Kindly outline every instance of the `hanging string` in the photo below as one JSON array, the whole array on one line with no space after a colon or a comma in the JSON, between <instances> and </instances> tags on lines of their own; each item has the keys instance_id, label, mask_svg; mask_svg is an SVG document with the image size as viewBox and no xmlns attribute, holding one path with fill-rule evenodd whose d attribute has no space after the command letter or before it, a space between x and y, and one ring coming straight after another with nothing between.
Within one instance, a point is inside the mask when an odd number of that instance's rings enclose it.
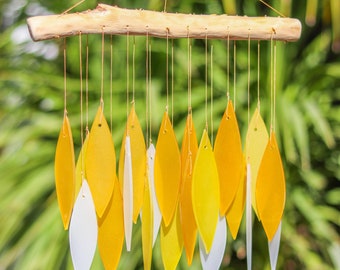
<instances>
[{"instance_id":1,"label":"hanging string","mask_svg":"<svg viewBox=\"0 0 340 270\"><path fill-rule=\"evenodd\" d=\"M257 105L259 113L260 111L260 40L258 40L258 53L257 57L258 55L257 62Z\"/></svg>"},{"instance_id":2,"label":"hanging string","mask_svg":"<svg viewBox=\"0 0 340 270\"><path fill-rule=\"evenodd\" d=\"M82 150L83 148L84 141L83 130L83 81L82 54L82 34L83 33L79 32L79 66L80 86L80 129L81 145ZM85 155L81 154L81 170L82 180L84 177L84 173L85 163L84 156Z\"/></svg>"},{"instance_id":3,"label":"hanging string","mask_svg":"<svg viewBox=\"0 0 340 270\"><path fill-rule=\"evenodd\" d=\"M168 31L167 29L166 36L166 110L168 113L169 101L169 87L168 72L169 74L168 69L169 60L168 53L169 55L168 36Z\"/></svg>"},{"instance_id":4,"label":"hanging string","mask_svg":"<svg viewBox=\"0 0 340 270\"><path fill-rule=\"evenodd\" d=\"M249 127L250 115L250 47L251 43L250 39L250 35L248 32L248 56L247 54L248 59L248 63L247 65L248 69L247 80L247 115L248 125Z\"/></svg>"},{"instance_id":5,"label":"hanging string","mask_svg":"<svg viewBox=\"0 0 340 270\"><path fill-rule=\"evenodd\" d=\"M273 67L273 128L274 132L276 128L276 65L277 67L276 62L277 58L275 57L277 56L276 49L276 39L274 42L274 57L273 62L274 60ZM275 35L275 32L274 33Z\"/></svg>"},{"instance_id":6,"label":"hanging string","mask_svg":"<svg viewBox=\"0 0 340 270\"><path fill-rule=\"evenodd\" d=\"M236 40L234 40L234 47L233 45L234 49L234 110L236 110L236 65L237 67L236 62Z\"/></svg>"},{"instance_id":7,"label":"hanging string","mask_svg":"<svg viewBox=\"0 0 340 270\"><path fill-rule=\"evenodd\" d=\"M133 47L132 64L132 75L133 79L132 84L132 102L130 103L134 104L135 100L135 50L136 46L135 41L135 36L133 36Z\"/></svg>"},{"instance_id":8,"label":"hanging string","mask_svg":"<svg viewBox=\"0 0 340 270\"><path fill-rule=\"evenodd\" d=\"M66 72L67 70L67 65L66 60L67 62L66 51L66 38L64 38L63 54L64 66L64 113L66 116L67 112L67 76Z\"/></svg>"},{"instance_id":9,"label":"hanging string","mask_svg":"<svg viewBox=\"0 0 340 270\"><path fill-rule=\"evenodd\" d=\"M213 146L213 141L214 137L213 134L214 130L213 119L213 79L214 75L213 62L213 45L211 45L211 55L210 60L211 72L211 76L210 93L210 99L211 103L210 110L210 114L211 132L211 143Z\"/></svg>"},{"instance_id":10,"label":"hanging string","mask_svg":"<svg viewBox=\"0 0 340 270\"><path fill-rule=\"evenodd\" d=\"M149 54L148 52L149 58L149 65L148 63L149 69L149 73L148 71L149 77L148 79L149 83L149 88L148 86L149 92L149 127L150 145L152 142L152 111L151 113L152 107L152 70L152 48L151 41L148 41L149 45Z\"/></svg>"},{"instance_id":11,"label":"hanging string","mask_svg":"<svg viewBox=\"0 0 340 270\"><path fill-rule=\"evenodd\" d=\"M192 69L192 46L191 41L189 35L189 27L187 28L188 32L187 41L188 59L188 114L192 112L192 98L191 87Z\"/></svg>"},{"instance_id":12,"label":"hanging string","mask_svg":"<svg viewBox=\"0 0 340 270\"><path fill-rule=\"evenodd\" d=\"M86 108L85 106L86 114L86 126L85 131L86 129L86 135L88 135L89 131L89 117L88 113L89 111L88 107L89 101L88 103L89 97L88 99L89 87L89 52L88 39L88 35L86 35L86 69L85 88L85 92L86 98L85 102Z\"/></svg>"},{"instance_id":13,"label":"hanging string","mask_svg":"<svg viewBox=\"0 0 340 270\"><path fill-rule=\"evenodd\" d=\"M110 39L110 130L112 134L112 121L113 115L112 117L113 111L113 73L112 75L113 71L113 37L111 34Z\"/></svg>"},{"instance_id":14,"label":"hanging string","mask_svg":"<svg viewBox=\"0 0 340 270\"><path fill-rule=\"evenodd\" d=\"M102 44L101 51L102 49L101 60L101 97L100 101L102 106L105 105L102 103L104 103L103 99L104 87L104 44L105 46L104 41L105 43L104 34L104 27L102 30Z\"/></svg>"},{"instance_id":15,"label":"hanging string","mask_svg":"<svg viewBox=\"0 0 340 270\"><path fill-rule=\"evenodd\" d=\"M126 41L126 74L126 116L128 119L129 109L129 79L130 81L129 74L130 69L129 64L129 46L130 48L129 41L129 32L127 32Z\"/></svg>"},{"instance_id":16,"label":"hanging string","mask_svg":"<svg viewBox=\"0 0 340 270\"><path fill-rule=\"evenodd\" d=\"M148 147L149 145L149 138L151 134L149 134L149 113L150 115L149 108L149 73L148 75L149 69L149 34L147 31L146 35L145 58L145 77L146 85L145 83L146 93L145 98L146 108L145 112L146 126L146 143Z\"/></svg>"},{"instance_id":17,"label":"hanging string","mask_svg":"<svg viewBox=\"0 0 340 270\"><path fill-rule=\"evenodd\" d=\"M230 96L230 38L229 31L229 27L228 25L228 29L227 44L227 99L229 102Z\"/></svg>"},{"instance_id":18,"label":"hanging string","mask_svg":"<svg viewBox=\"0 0 340 270\"><path fill-rule=\"evenodd\" d=\"M172 99L171 103L172 107L171 109L172 113L172 123L174 123L174 91L174 40L172 39L171 56L171 97Z\"/></svg>"},{"instance_id":19,"label":"hanging string","mask_svg":"<svg viewBox=\"0 0 340 270\"><path fill-rule=\"evenodd\" d=\"M208 133L208 46L207 33L205 36L205 111L206 129Z\"/></svg>"}]
</instances>

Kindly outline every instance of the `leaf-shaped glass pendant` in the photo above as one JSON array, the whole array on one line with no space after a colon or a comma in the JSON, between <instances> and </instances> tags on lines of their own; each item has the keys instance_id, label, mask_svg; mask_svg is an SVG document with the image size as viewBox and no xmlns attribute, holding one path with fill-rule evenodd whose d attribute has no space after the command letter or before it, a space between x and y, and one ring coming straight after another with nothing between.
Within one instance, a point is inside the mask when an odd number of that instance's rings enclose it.
<instances>
[{"instance_id":1,"label":"leaf-shaped glass pendant","mask_svg":"<svg viewBox=\"0 0 340 270\"><path fill-rule=\"evenodd\" d=\"M198 148L197 139L191 113L187 117L185 130L182 144L181 153L181 165L182 163L181 171L182 171L180 199L179 203L181 219L181 224L184 244L188 265L191 265L195 247L196 242L196 238L197 228L192 205L192 179L194 164Z\"/></svg>"},{"instance_id":2,"label":"leaf-shaped glass pendant","mask_svg":"<svg viewBox=\"0 0 340 270\"><path fill-rule=\"evenodd\" d=\"M94 204L90 190L86 180L84 179L79 193L75 203L70 223L69 237L71 254L73 265L75 270L86 270L90 269L92 263L96 248L98 231L96 215Z\"/></svg>"},{"instance_id":3,"label":"leaf-shaped glass pendant","mask_svg":"<svg viewBox=\"0 0 340 270\"><path fill-rule=\"evenodd\" d=\"M280 222L279 226L272 240L270 241L268 241L268 246L269 250L270 260L271 270L275 270L276 268L278 256L280 243L281 233L281 226L282 222Z\"/></svg>"},{"instance_id":4,"label":"leaf-shaped glass pendant","mask_svg":"<svg viewBox=\"0 0 340 270\"><path fill-rule=\"evenodd\" d=\"M241 141L237 120L231 100L229 100L227 107L222 119L217 133L214 147L214 151L220 182L220 211L221 215L225 215L230 207L236 195L242 175L243 165L243 157Z\"/></svg>"},{"instance_id":5,"label":"leaf-shaped glass pendant","mask_svg":"<svg viewBox=\"0 0 340 270\"><path fill-rule=\"evenodd\" d=\"M76 167L76 175L75 194L75 198L76 198L78 194L82 184L82 181L84 178L87 179L85 167L85 159L88 142L89 134L87 134L83 144L77 160Z\"/></svg>"},{"instance_id":6,"label":"leaf-shaped glass pendant","mask_svg":"<svg viewBox=\"0 0 340 270\"><path fill-rule=\"evenodd\" d=\"M286 191L284 172L274 130L272 131L260 165L256 185L256 193L255 191L258 214L262 223L268 239L270 241L272 240L280 224L284 208Z\"/></svg>"},{"instance_id":7,"label":"leaf-shaped glass pendant","mask_svg":"<svg viewBox=\"0 0 340 270\"><path fill-rule=\"evenodd\" d=\"M244 161L243 162L241 180L237 190L237 192L233 201L232 204L227 212L226 217L229 228L229 230L231 233L233 239L236 239L241 222L244 210L246 198L246 190L245 171L246 169Z\"/></svg>"},{"instance_id":8,"label":"leaf-shaped glass pendant","mask_svg":"<svg viewBox=\"0 0 340 270\"><path fill-rule=\"evenodd\" d=\"M227 241L227 231L226 220L224 216L220 216L219 219L216 230L213 242L211 249L209 253L206 253L205 250L204 246L201 240L199 241L200 251L200 258L203 270L214 270L214 269L218 270L221 264L223 258L226 245Z\"/></svg>"},{"instance_id":9,"label":"leaf-shaped glass pendant","mask_svg":"<svg viewBox=\"0 0 340 270\"><path fill-rule=\"evenodd\" d=\"M162 218L158 204L157 198L156 197L154 181L154 170L155 150L154 145L151 143L147 151L148 169L148 174L150 182L150 189L152 198L153 212L153 244L151 245L154 245L157 238L158 233L160 226Z\"/></svg>"},{"instance_id":10,"label":"leaf-shaped glass pendant","mask_svg":"<svg viewBox=\"0 0 340 270\"><path fill-rule=\"evenodd\" d=\"M198 150L193 172L192 185L192 196L193 210L200 237L204 244L205 252L209 253L212 245L218 221L220 197L218 172L216 166L215 159L211 144L206 130L204 130Z\"/></svg>"},{"instance_id":11,"label":"leaf-shaped glass pendant","mask_svg":"<svg viewBox=\"0 0 340 270\"><path fill-rule=\"evenodd\" d=\"M68 229L73 207L74 203L75 195L75 160L72 134L69 121L65 111L62 127L60 131L56 149L55 160L55 176L56 190L60 212L65 230Z\"/></svg>"},{"instance_id":12,"label":"leaf-shaped glass pendant","mask_svg":"<svg viewBox=\"0 0 340 270\"><path fill-rule=\"evenodd\" d=\"M173 218L175 212L178 204L179 191L180 185L180 177L181 171L180 154L174 131L173 129L167 112L165 112L162 121L157 140L155 159L155 189L160 209L165 225L168 226Z\"/></svg>"},{"instance_id":13,"label":"leaf-shaped glass pendant","mask_svg":"<svg viewBox=\"0 0 340 270\"><path fill-rule=\"evenodd\" d=\"M257 108L250 121L248 128L246 139L246 162L250 165L251 177L251 188L252 194L251 194L253 209L257 215L257 210L255 197L255 193L256 181L260 164L266 147L268 142L268 133L264 122Z\"/></svg>"},{"instance_id":14,"label":"leaf-shaped glass pendant","mask_svg":"<svg viewBox=\"0 0 340 270\"><path fill-rule=\"evenodd\" d=\"M123 192L123 198L124 220L124 226L126 245L127 251L131 250L132 229L133 219L133 191L132 168L132 160L131 156L130 137L126 135L125 140L125 152L124 169Z\"/></svg>"},{"instance_id":15,"label":"leaf-shaped glass pendant","mask_svg":"<svg viewBox=\"0 0 340 270\"><path fill-rule=\"evenodd\" d=\"M150 269L151 269L152 253L153 241L153 211L152 198L150 186L150 181L149 176L146 182L145 180L144 197L141 220L142 218L142 242L143 256L144 268L145 270Z\"/></svg>"},{"instance_id":16,"label":"leaf-shaped glass pendant","mask_svg":"<svg viewBox=\"0 0 340 270\"><path fill-rule=\"evenodd\" d=\"M247 165L246 182L246 249L247 265L247 269L251 270L252 262L252 211L251 202L252 198L251 189L251 170L249 162Z\"/></svg>"},{"instance_id":17,"label":"leaf-shaped glass pendant","mask_svg":"<svg viewBox=\"0 0 340 270\"><path fill-rule=\"evenodd\" d=\"M85 160L85 165L86 173L91 191L94 200L96 211L99 217L103 215L108 204L112 196L116 174L116 159L114 146L112 138L103 110L103 106L99 106L98 110L91 128Z\"/></svg>"},{"instance_id":18,"label":"leaf-shaped glass pendant","mask_svg":"<svg viewBox=\"0 0 340 270\"><path fill-rule=\"evenodd\" d=\"M181 228L179 211L180 210L176 209L174 216L169 225L170 226L166 226L163 218L161 226L161 252L163 264L165 270L175 270L180 259L183 247L183 242Z\"/></svg>"},{"instance_id":19,"label":"leaf-shaped glass pendant","mask_svg":"<svg viewBox=\"0 0 340 270\"><path fill-rule=\"evenodd\" d=\"M121 191L118 187L118 180L116 177L115 188L113 194L106 211L104 215L100 218L98 218L98 246L100 253L101 258L103 262L105 269L116 269L118 265L121 255L124 239L124 231L123 208L123 203Z\"/></svg>"},{"instance_id":20,"label":"leaf-shaped glass pendant","mask_svg":"<svg viewBox=\"0 0 340 270\"><path fill-rule=\"evenodd\" d=\"M142 207L143 202L144 188L144 184L146 172L146 149L145 142L142 129L139 121L135 111L135 105L133 104L130 111L127 122L126 129L127 134L130 138L131 150L132 168L133 182L133 220L135 224L139 214Z\"/></svg>"}]
</instances>

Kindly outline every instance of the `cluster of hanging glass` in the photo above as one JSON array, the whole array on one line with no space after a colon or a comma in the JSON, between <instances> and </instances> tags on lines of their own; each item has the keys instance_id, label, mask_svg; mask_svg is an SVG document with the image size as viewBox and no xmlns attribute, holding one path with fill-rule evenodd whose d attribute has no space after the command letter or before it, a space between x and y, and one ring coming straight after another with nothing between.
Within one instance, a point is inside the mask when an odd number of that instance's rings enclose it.
<instances>
[{"instance_id":1,"label":"cluster of hanging glass","mask_svg":"<svg viewBox=\"0 0 340 270\"><path fill-rule=\"evenodd\" d=\"M58 201L64 228L69 230L70 248L74 269L89 269L97 246L99 250L105 269L115 269L118 265L125 239L126 250L131 251L132 227L140 216L142 229L142 244L144 269L151 269L152 249L158 234L160 234L162 261L165 269L175 269L179 261L184 247L188 264L192 262L195 246L198 239L202 269L218 269L222 261L227 239L227 226L234 240L237 236L245 207L247 212L247 240L248 256L251 256L251 211L252 207L263 226L269 242L271 265L275 268L281 229L281 222L285 201L285 182L283 168L273 129L269 134L257 108L249 122L245 148L243 152L236 115L230 99L218 129L214 146L211 145L207 129L204 129L199 145L191 113L189 110L180 151L167 111L164 113L155 147L151 142L147 147L133 103L128 117L121 148L117 171L115 149L111 133L105 118L102 103L99 107L90 130L86 136L76 163L70 124L65 110L64 118L57 145L55 160L55 176Z\"/></svg>"}]
</instances>

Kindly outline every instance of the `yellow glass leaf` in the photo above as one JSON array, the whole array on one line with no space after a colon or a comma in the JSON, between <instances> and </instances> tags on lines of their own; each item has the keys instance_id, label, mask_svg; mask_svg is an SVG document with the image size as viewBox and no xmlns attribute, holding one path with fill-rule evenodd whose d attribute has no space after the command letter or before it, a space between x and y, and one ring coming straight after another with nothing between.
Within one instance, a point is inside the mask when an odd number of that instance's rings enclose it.
<instances>
[{"instance_id":1,"label":"yellow glass leaf","mask_svg":"<svg viewBox=\"0 0 340 270\"><path fill-rule=\"evenodd\" d=\"M241 180L236 194L231 206L227 212L226 217L229 229L234 240L235 239L236 239L241 222L244 210L245 205L246 193L246 182L245 175L246 168L244 160L243 162Z\"/></svg>"},{"instance_id":2,"label":"yellow glass leaf","mask_svg":"<svg viewBox=\"0 0 340 270\"><path fill-rule=\"evenodd\" d=\"M257 108L253 115L249 124L246 139L246 159L248 164L250 164L251 176L251 197L253 208L258 217L256 204L255 193L256 181L260 164L268 141L268 133L264 122Z\"/></svg>"},{"instance_id":3,"label":"yellow glass leaf","mask_svg":"<svg viewBox=\"0 0 340 270\"><path fill-rule=\"evenodd\" d=\"M130 136L131 152L132 165L133 185L133 220L135 224L138 217L143 203L144 187L144 183L146 175L146 149L145 142L142 129L135 111L135 107L133 103L127 122L127 135Z\"/></svg>"},{"instance_id":4,"label":"yellow glass leaf","mask_svg":"<svg viewBox=\"0 0 340 270\"><path fill-rule=\"evenodd\" d=\"M284 208L286 192L285 179L282 163L274 131L272 131L267 145L259 168L255 191L258 214L265 230L268 240L271 241L277 230L281 220Z\"/></svg>"},{"instance_id":5,"label":"yellow glass leaf","mask_svg":"<svg viewBox=\"0 0 340 270\"><path fill-rule=\"evenodd\" d=\"M77 160L76 167L76 173L75 192L75 198L76 198L78 194L82 184L83 179L87 179L85 171L85 159L88 142L89 134L87 134L82 147L79 155Z\"/></svg>"},{"instance_id":6,"label":"yellow glass leaf","mask_svg":"<svg viewBox=\"0 0 340 270\"><path fill-rule=\"evenodd\" d=\"M217 224L218 222L220 197L218 171L216 166L215 159L211 144L206 130L204 130L198 150L193 172L192 185L192 197L193 211L200 236L204 244L207 254L210 251L213 241Z\"/></svg>"},{"instance_id":7,"label":"yellow glass leaf","mask_svg":"<svg viewBox=\"0 0 340 270\"><path fill-rule=\"evenodd\" d=\"M123 205L122 196L119 188L115 188L113 192L112 197L103 216L98 218L98 246L101 258L103 262L105 269L116 269L118 265L120 258L122 250L124 239ZM119 187L118 180L117 177L115 181L115 186Z\"/></svg>"},{"instance_id":8,"label":"yellow glass leaf","mask_svg":"<svg viewBox=\"0 0 340 270\"><path fill-rule=\"evenodd\" d=\"M56 149L55 160L55 176L56 190L59 207L65 231L69 226L70 220L75 199L75 160L72 134L70 124L67 116L65 112L62 127L60 131Z\"/></svg>"},{"instance_id":9,"label":"yellow glass leaf","mask_svg":"<svg viewBox=\"0 0 340 270\"><path fill-rule=\"evenodd\" d=\"M178 208L177 207L173 218L168 226L166 226L163 218L161 226L161 252L163 264L165 270L175 270L178 263L180 259L183 247L183 242L181 230L180 217Z\"/></svg>"},{"instance_id":10,"label":"yellow glass leaf","mask_svg":"<svg viewBox=\"0 0 340 270\"><path fill-rule=\"evenodd\" d=\"M196 157L198 146L196 134L192 118L191 112L187 117L185 130L182 144L181 153L181 165L182 163L181 171L182 171L180 200L179 202L181 221L181 226L188 265L191 265L195 247L196 241L196 236L197 228L195 219L193 211L192 200L192 179L194 164Z\"/></svg>"},{"instance_id":11,"label":"yellow glass leaf","mask_svg":"<svg viewBox=\"0 0 340 270\"><path fill-rule=\"evenodd\" d=\"M219 176L220 186L220 211L221 215L225 215L230 207L236 195L242 174L243 167L243 157L241 141L237 120L231 100L229 100L227 107L220 124L216 137L214 148L214 152Z\"/></svg>"},{"instance_id":12,"label":"yellow glass leaf","mask_svg":"<svg viewBox=\"0 0 340 270\"><path fill-rule=\"evenodd\" d=\"M165 112L162 121L157 141L155 157L155 190L161 213L164 220L165 226L169 226L177 207L179 194L181 172L180 153L174 132L167 112Z\"/></svg>"},{"instance_id":13,"label":"yellow glass leaf","mask_svg":"<svg viewBox=\"0 0 340 270\"><path fill-rule=\"evenodd\" d=\"M144 268L145 270L150 269L151 269L152 253L153 241L153 207L151 193L150 185L150 181L148 177L147 176L147 180L145 182L144 195L141 220L142 218L142 244L143 254Z\"/></svg>"},{"instance_id":14,"label":"yellow glass leaf","mask_svg":"<svg viewBox=\"0 0 340 270\"><path fill-rule=\"evenodd\" d=\"M100 218L103 215L112 195L116 174L116 159L114 146L111 134L103 112L103 107L99 106L98 110L91 128L85 160L85 165L86 173L97 213Z\"/></svg>"}]
</instances>

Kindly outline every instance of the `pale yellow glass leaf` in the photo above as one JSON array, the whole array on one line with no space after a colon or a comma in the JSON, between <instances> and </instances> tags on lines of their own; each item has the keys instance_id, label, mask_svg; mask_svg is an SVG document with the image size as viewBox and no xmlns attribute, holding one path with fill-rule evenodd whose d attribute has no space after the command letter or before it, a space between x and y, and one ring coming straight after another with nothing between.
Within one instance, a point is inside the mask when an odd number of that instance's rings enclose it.
<instances>
[{"instance_id":1,"label":"pale yellow glass leaf","mask_svg":"<svg viewBox=\"0 0 340 270\"><path fill-rule=\"evenodd\" d=\"M233 238L234 239L236 239L241 222L244 210L245 205L246 193L246 181L245 177L246 167L244 160L243 162L241 180L236 194L231 206L227 212L226 217L228 225L229 231L230 231Z\"/></svg>"},{"instance_id":2,"label":"pale yellow glass leaf","mask_svg":"<svg viewBox=\"0 0 340 270\"><path fill-rule=\"evenodd\" d=\"M253 208L258 217L256 204L255 193L256 181L260 164L266 147L268 142L268 133L264 122L257 108L256 109L250 121L248 128L246 139L246 160L249 165L250 163L251 177L251 197Z\"/></svg>"},{"instance_id":3,"label":"pale yellow glass leaf","mask_svg":"<svg viewBox=\"0 0 340 270\"><path fill-rule=\"evenodd\" d=\"M115 188L111 199L104 214L100 219L98 216L98 246L101 258L103 262L105 269L116 269L118 265L120 258L122 250L124 239L124 232L123 209L123 205L122 196L121 192L119 188L118 180L116 177L115 184Z\"/></svg>"},{"instance_id":4,"label":"pale yellow glass leaf","mask_svg":"<svg viewBox=\"0 0 340 270\"><path fill-rule=\"evenodd\" d=\"M219 176L220 186L220 211L221 215L225 215L230 207L236 195L241 178L243 167L243 157L241 141L237 120L231 100L229 100L226 110L221 121L216 137L214 148L214 152Z\"/></svg>"},{"instance_id":5,"label":"pale yellow glass leaf","mask_svg":"<svg viewBox=\"0 0 340 270\"><path fill-rule=\"evenodd\" d=\"M91 128L85 161L85 165L86 173L97 213L100 218L103 215L112 195L116 174L116 159L114 146L111 134L103 112L103 107L99 106L98 110Z\"/></svg>"},{"instance_id":6,"label":"pale yellow glass leaf","mask_svg":"<svg viewBox=\"0 0 340 270\"><path fill-rule=\"evenodd\" d=\"M153 207L151 194L150 183L149 177L148 176L145 182L144 193L142 212L141 221L142 219L142 242L143 256L144 268L145 270L150 269L151 269L152 253L153 241Z\"/></svg>"},{"instance_id":7,"label":"pale yellow glass leaf","mask_svg":"<svg viewBox=\"0 0 340 270\"><path fill-rule=\"evenodd\" d=\"M176 210L178 203L180 184L181 172L180 153L174 132L167 112L165 112L162 121L157 140L155 158L155 189L160 209L165 225L168 226L172 219Z\"/></svg>"},{"instance_id":8,"label":"pale yellow glass leaf","mask_svg":"<svg viewBox=\"0 0 340 270\"><path fill-rule=\"evenodd\" d=\"M166 226L163 218L161 226L161 252L163 264L165 270L175 270L180 259L183 247L183 242L180 221L180 217L178 207L175 212L174 217L171 221L169 225L170 226Z\"/></svg>"},{"instance_id":9,"label":"pale yellow glass leaf","mask_svg":"<svg viewBox=\"0 0 340 270\"><path fill-rule=\"evenodd\" d=\"M195 219L193 211L192 200L192 179L194 164L196 157L198 146L196 134L192 118L191 112L187 117L185 130L182 143L181 152L181 165L182 163L181 172L181 189L179 205L180 209L181 221L181 225L183 236L184 246L185 248L188 265L191 265L195 247L196 242L196 238L197 228Z\"/></svg>"},{"instance_id":10,"label":"pale yellow glass leaf","mask_svg":"<svg viewBox=\"0 0 340 270\"><path fill-rule=\"evenodd\" d=\"M192 195L193 211L200 236L204 244L207 253L209 253L212 245L219 216L219 209L220 197L218 173L215 161L215 159L211 144L206 130L204 130L198 150L193 172L192 185Z\"/></svg>"},{"instance_id":11,"label":"pale yellow glass leaf","mask_svg":"<svg viewBox=\"0 0 340 270\"><path fill-rule=\"evenodd\" d=\"M76 173L75 192L75 198L76 198L78 194L82 184L83 179L86 179L85 163L85 159L88 142L89 134L87 134L83 144L77 160L76 167Z\"/></svg>"},{"instance_id":12,"label":"pale yellow glass leaf","mask_svg":"<svg viewBox=\"0 0 340 270\"><path fill-rule=\"evenodd\" d=\"M70 220L75 199L75 160L73 142L72 134L70 124L67 116L65 112L62 127L60 131L56 149L55 160L55 176L56 190L59 207L65 231L69 226Z\"/></svg>"},{"instance_id":13,"label":"pale yellow glass leaf","mask_svg":"<svg viewBox=\"0 0 340 270\"><path fill-rule=\"evenodd\" d=\"M255 192L258 214L259 216L269 241L272 240L276 232L281 221L285 203L286 190L284 173L278 145L277 145L275 133L272 131L261 162L258 173Z\"/></svg>"},{"instance_id":14,"label":"pale yellow glass leaf","mask_svg":"<svg viewBox=\"0 0 340 270\"><path fill-rule=\"evenodd\" d=\"M139 214L142 207L143 202L144 188L144 184L146 173L146 149L145 142L142 129L135 111L134 103L131 108L129 116L127 121L126 132L129 137L130 135L131 153L132 164L133 186L133 220L135 224Z\"/></svg>"}]
</instances>

